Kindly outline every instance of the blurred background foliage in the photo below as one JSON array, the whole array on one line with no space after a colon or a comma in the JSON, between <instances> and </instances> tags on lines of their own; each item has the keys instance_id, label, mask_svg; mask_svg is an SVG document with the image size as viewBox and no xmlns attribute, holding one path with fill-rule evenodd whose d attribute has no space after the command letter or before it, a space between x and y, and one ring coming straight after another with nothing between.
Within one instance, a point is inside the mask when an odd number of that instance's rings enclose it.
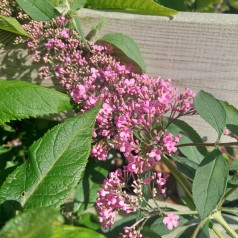
<instances>
[{"instance_id":1,"label":"blurred background foliage","mask_svg":"<svg viewBox=\"0 0 238 238\"><path fill-rule=\"evenodd\" d=\"M179 11L192 12L201 12L220 13L230 13L237 14L238 12L238 0L156 0L154 1L162 5Z\"/></svg>"},{"instance_id":2,"label":"blurred background foliage","mask_svg":"<svg viewBox=\"0 0 238 238\"><path fill-rule=\"evenodd\" d=\"M14 121L1 125L0 126L0 187L8 175L18 166L26 161L28 157L28 149L32 143L38 139L43 136L46 131L56 125L59 122L52 121L45 119L28 119L20 121Z\"/></svg>"},{"instance_id":3,"label":"blurred background foliage","mask_svg":"<svg viewBox=\"0 0 238 238\"><path fill-rule=\"evenodd\" d=\"M228 13L237 14L238 12L238 0L153 0L159 4L164 6L178 11L193 12L201 12L220 13ZM91 1L88 0L68 0L69 2L73 2L78 4L81 7ZM49 0L54 6L58 6L64 3L66 1L64 0Z\"/></svg>"}]
</instances>

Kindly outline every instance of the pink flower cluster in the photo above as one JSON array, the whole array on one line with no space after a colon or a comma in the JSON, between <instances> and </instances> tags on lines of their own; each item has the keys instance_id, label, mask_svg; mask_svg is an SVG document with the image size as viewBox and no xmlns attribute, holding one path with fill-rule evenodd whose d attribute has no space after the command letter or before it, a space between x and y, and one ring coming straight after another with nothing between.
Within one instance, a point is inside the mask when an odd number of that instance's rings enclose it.
<instances>
[{"instance_id":1,"label":"pink flower cluster","mask_svg":"<svg viewBox=\"0 0 238 238\"><path fill-rule=\"evenodd\" d=\"M143 74L136 74L132 72L131 66L123 64L107 53L112 50L105 46L91 45L91 52L88 51L79 37L76 31L67 29L69 20L62 17L53 21L53 23L32 22L24 26L27 31L35 38L29 39L28 47L34 54L33 60L38 61L42 61L46 64L40 69L40 76L46 79L56 76L71 96L75 102L79 104L81 108L81 112L91 109L100 99L103 99L103 105L97 117L97 122L95 130L95 143L92 150L92 156L96 157L100 160L106 160L110 148L113 148L123 153L128 161L128 170L133 173L139 174L152 169L163 153L172 153L176 152L176 145L181 135L174 136L170 133L166 133L166 124L163 123L165 115L170 114L169 119L170 121L183 115L188 115L194 113L192 101L194 93L187 88L183 91L178 93L177 89L172 86L170 80L166 81L160 78L153 78Z\"/></svg>"},{"instance_id":2,"label":"pink flower cluster","mask_svg":"<svg viewBox=\"0 0 238 238\"><path fill-rule=\"evenodd\" d=\"M176 119L185 115L191 115L195 113L192 101L195 95L191 90L187 88L181 92L171 85L171 80L164 80L160 77L154 78L144 74L133 73L133 66L124 64L110 54L112 50L111 46L89 44L91 51L87 49L75 30L69 30L70 20L62 16L50 22L34 22L24 25L25 30L34 37L28 40L28 48L33 54L33 61L44 63L38 74L45 80L56 77L68 93L79 106L81 113L94 107L101 98L103 103L96 120L93 145L91 155L101 160L106 160L111 149L121 152L127 160L127 165L123 168L130 176L125 176L120 169L110 174L101 186L97 203L97 208L99 212L99 219L104 228L112 226L116 214L121 210L130 213L138 209L139 200L143 198L143 186L148 186L152 198L156 197L157 193L164 194L166 190L165 186L167 175L160 173L154 173L154 166L160 161L163 154L171 154L177 151L176 145L182 135L174 135L168 132L168 126ZM129 195L125 190L127 177L134 177L133 185L135 196ZM133 229L125 229L124 237L141 237L140 232ZM165 219L166 224L169 224Z\"/></svg>"},{"instance_id":3,"label":"pink flower cluster","mask_svg":"<svg viewBox=\"0 0 238 238\"><path fill-rule=\"evenodd\" d=\"M120 210L124 211L127 213L135 212L136 210L136 206L138 205L138 201L137 197L133 196L129 196L123 189L125 189L126 185L124 179L121 169L119 169L115 172L111 172L109 175L109 178L105 180L101 187L102 189L98 192L99 196L97 200L97 204L96 209L98 210L99 214L99 220L102 224L103 228L105 229L113 225L115 216L117 215Z\"/></svg>"},{"instance_id":4,"label":"pink flower cluster","mask_svg":"<svg viewBox=\"0 0 238 238\"><path fill-rule=\"evenodd\" d=\"M151 176L144 179L138 177L136 178L125 166L123 170L119 169L118 168L115 172L111 172L108 177L101 186L101 189L98 193L97 204L96 208L99 212L99 220L102 224L105 229L113 225L115 217L119 211L123 211L127 213L131 213L136 211L140 209L139 206L144 200L144 195L143 190L147 187L149 191L151 191L152 196L156 197L157 193L165 194L166 188L164 187L167 179L169 175L160 173L159 172L155 173ZM140 233L134 229L131 230L128 228L125 233L130 237L139 237ZM130 186L128 183L132 177L133 181ZM126 192L131 186L131 193ZM135 236L129 236L129 234L133 234Z\"/></svg>"},{"instance_id":5,"label":"pink flower cluster","mask_svg":"<svg viewBox=\"0 0 238 238\"><path fill-rule=\"evenodd\" d=\"M26 20L30 20L29 16L23 12L21 8L18 5L16 1L17 0L1 0L0 3L0 15L6 16L9 17L15 17L21 22Z\"/></svg>"},{"instance_id":6,"label":"pink flower cluster","mask_svg":"<svg viewBox=\"0 0 238 238\"><path fill-rule=\"evenodd\" d=\"M164 174L160 172L154 172L151 176L144 179L143 183L148 186L148 187L152 194L153 199L154 198L159 194L165 195L166 191L166 187L164 187L166 183L167 179L169 176L169 174Z\"/></svg>"},{"instance_id":7,"label":"pink flower cluster","mask_svg":"<svg viewBox=\"0 0 238 238\"><path fill-rule=\"evenodd\" d=\"M0 5L0 15L9 16L9 18L12 14L12 10L9 5L10 5L9 0L1 0Z\"/></svg>"},{"instance_id":8,"label":"pink flower cluster","mask_svg":"<svg viewBox=\"0 0 238 238\"><path fill-rule=\"evenodd\" d=\"M134 226L130 227L124 227L124 234L121 234L120 238L141 238L142 236L141 232L139 231L141 230L136 230L136 227Z\"/></svg>"}]
</instances>

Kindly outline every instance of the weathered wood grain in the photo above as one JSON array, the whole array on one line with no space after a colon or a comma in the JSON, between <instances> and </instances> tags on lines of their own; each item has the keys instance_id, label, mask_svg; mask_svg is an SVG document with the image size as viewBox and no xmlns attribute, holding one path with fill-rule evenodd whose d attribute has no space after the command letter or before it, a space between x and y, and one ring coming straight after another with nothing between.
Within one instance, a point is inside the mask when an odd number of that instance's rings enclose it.
<instances>
[{"instance_id":1,"label":"weathered wood grain","mask_svg":"<svg viewBox=\"0 0 238 238\"><path fill-rule=\"evenodd\" d=\"M164 78L171 78L176 86L180 88L189 87L196 91L202 89L211 93L217 97L238 106L238 15L209 14L199 13L179 13L172 21L165 17L149 16L112 12L106 12L83 9L77 12L82 21L85 33L98 23L99 19L103 17L108 18L105 26L98 37L108 32L121 32L130 35L138 44L144 57L147 67L147 73L152 76L160 76ZM35 70L32 71L28 60L27 67L20 61L9 62L4 53L0 57L0 78L17 78L36 77ZM202 136L207 136L209 141L216 141L216 136L215 131L207 126L199 117L185 119L196 128ZM26 74L20 71L20 66L26 69ZM46 81L42 84L49 85ZM19 71L16 74L16 66ZM43 83L36 80L34 82ZM225 137L221 140L226 141Z\"/></svg>"}]
</instances>

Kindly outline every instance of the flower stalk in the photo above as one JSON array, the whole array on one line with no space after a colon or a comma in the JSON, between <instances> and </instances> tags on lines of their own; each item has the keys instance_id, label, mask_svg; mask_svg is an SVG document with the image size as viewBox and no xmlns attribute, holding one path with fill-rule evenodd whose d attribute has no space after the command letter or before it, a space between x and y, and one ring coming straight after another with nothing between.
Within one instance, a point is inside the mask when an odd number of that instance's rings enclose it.
<instances>
[{"instance_id":1,"label":"flower stalk","mask_svg":"<svg viewBox=\"0 0 238 238\"><path fill-rule=\"evenodd\" d=\"M221 211L219 211L217 212L212 215L215 220L223 227L230 236L230 237L234 238L238 238L238 235L230 226L225 220L221 214Z\"/></svg>"}]
</instances>

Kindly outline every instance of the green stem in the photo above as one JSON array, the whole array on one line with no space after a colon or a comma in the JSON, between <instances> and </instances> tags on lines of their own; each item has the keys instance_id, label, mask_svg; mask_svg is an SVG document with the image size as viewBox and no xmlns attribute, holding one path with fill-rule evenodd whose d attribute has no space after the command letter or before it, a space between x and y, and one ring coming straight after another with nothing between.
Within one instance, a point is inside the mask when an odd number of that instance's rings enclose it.
<instances>
[{"instance_id":1,"label":"green stem","mask_svg":"<svg viewBox=\"0 0 238 238\"><path fill-rule=\"evenodd\" d=\"M226 192L222 198L222 199L218 205L217 207L219 211L220 209L220 208L223 204L228 196L232 193L238 188L236 187L237 188L232 188L227 191Z\"/></svg>"},{"instance_id":2,"label":"green stem","mask_svg":"<svg viewBox=\"0 0 238 238\"><path fill-rule=\"evenodd\" d=\"M224 238L223 234L222 234L216 226L211 222L212 224L212 229L216 235L220 238Z\"/></svg>"},{"instance_id":3,"label":"green stem","mask_svg":"<svg viewBox=\"0 0 238 238\"><path fill-rule=\"evenodd\" d=\"M207 219L202 220L197 226L194 232L193 233L191 238L196 238L197 235L200 230L204 225L207 221L208 223L209 218L205 218Z\"/></svg>"},{"instance_id":4,"label":"green stem","mask_svg":"<svg viewBox=\"0 0 238 238\"><path fill-rule=\"evenodd\" d=\"M177 211L172 211L173 214L178 215L198 215L198 212L196 211L179 211L175 212ZM164 214L168 214L172 212L171 211L169 212L164 212Z\"/></svg>"},{"instance_id":5,"label":"green stem","mask_svg":"<svg viewBox=\"0 0 238 238\"><path fill-rule=\"evenodd\" d=\"M215 220L225 229L230 236L230 237L234 238L238 238L238 235L230 226L224 219L223 216L222 216L220 211L217 212L212 215Z\"/></svg>"},{"instance_id":6,"label":"green stem","mask_svg":"<svg viewBox=\"0 0 238 238\"><path fill-rule=\"evenodd\" d=\"M192 201L193 201L193 198L191 193L192 187L191 183L186 179L186 178L168 158L164 155L163 154L162 160L163 158L163 161L170 170L172 174L184 190L188 198Z\"/></svg>"},{"instance_id":7,"label":"green stem","mask_svg":"<svg viewBox=\"0 0 238 238\"><path fill-rule=\"evenodd\" d=\"M238 146L238 142L232 142L224 143L220 143L214 142L216 143L192 143L180 144L176 145L177 148L181 147L190 146L198 146L196 147L200 146L198 147L203 146L209 146L213 147L222 146L234 146L234 145Z\"/></svg>"},{"instance_id":8,"label":"green stem","mask_svg":"<svg viewBox=\"0 0 238 238\"><path fill-rule=\"evenodd\" d=\"M232 214L234 214L238 215L238 208L229 208L223 207L219 209L223 212L224 212Z\"/></svg>"}]
</instances>

